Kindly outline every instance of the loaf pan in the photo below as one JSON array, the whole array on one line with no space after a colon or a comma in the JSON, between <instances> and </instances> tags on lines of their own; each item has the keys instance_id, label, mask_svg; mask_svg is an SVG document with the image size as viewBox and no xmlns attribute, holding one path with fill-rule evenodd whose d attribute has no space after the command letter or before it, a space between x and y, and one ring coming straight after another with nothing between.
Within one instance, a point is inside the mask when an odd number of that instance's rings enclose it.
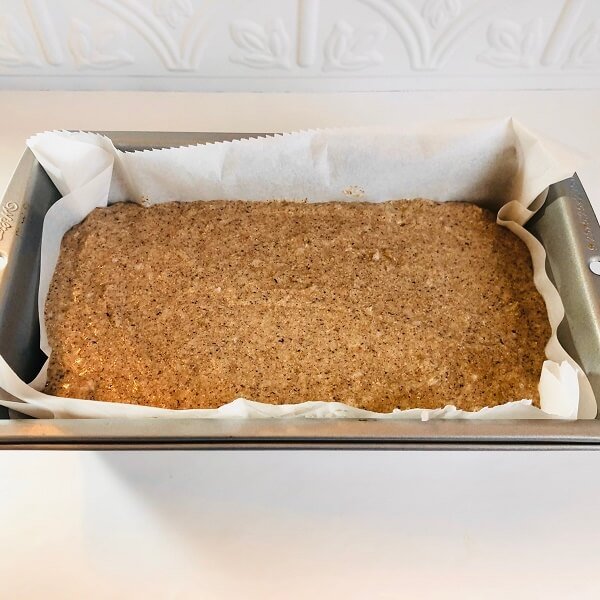
<instances>
[{"instance_id":1,"label":"loaf pan","mask_svg":"<svg viewBox=\"0 0 600 600\"><path fill-rule=\"evenodd\" d=\"M369 449L600 449L600 421L519 420L511 421L399 421L328 419L255 419L251 420L211 419L16 419L0 406L0 448L67 449ZM600 265L600 227L578 177L573 177L550 187L544 207L527 226L546 247L548 272L559 290L565 306L566 316L559 329L561 343L586 371L597 399L600 395L600 276L594 273ZM0 206L0 353L23 380L30 381L37 374L45 358L39 348L39 326L37 304L41 235L44 215L60 195L31 152L26 149ZM118 149L139 150L236 139L250 134L193 133L106 132Z\"/></svg>"}]
</instances>

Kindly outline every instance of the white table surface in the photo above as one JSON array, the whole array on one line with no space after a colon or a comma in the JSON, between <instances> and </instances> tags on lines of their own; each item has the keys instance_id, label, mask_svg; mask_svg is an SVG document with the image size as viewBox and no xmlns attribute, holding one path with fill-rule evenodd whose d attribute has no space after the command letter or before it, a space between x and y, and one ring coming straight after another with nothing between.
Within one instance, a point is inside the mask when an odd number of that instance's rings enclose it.
<instances>
[{"instance_id":1,"label":"white table surface","mask_svg":"<svg viewBox=\"0 0 600 600\"><path fill-rule=\"evenodd\" d=\"M600 598L600 452L113 452L109 453L0 451L0 598L467 598ZM45 129L269 131L354 124L400 123L415 118L516 116L532 127L600 158L600 92L459 92L317 95L80 93L11 92L0 92L0 191L4 188L30 134ZM590 168L586 184L600 191L598 172Z\"/></svg>"}]
</instances>

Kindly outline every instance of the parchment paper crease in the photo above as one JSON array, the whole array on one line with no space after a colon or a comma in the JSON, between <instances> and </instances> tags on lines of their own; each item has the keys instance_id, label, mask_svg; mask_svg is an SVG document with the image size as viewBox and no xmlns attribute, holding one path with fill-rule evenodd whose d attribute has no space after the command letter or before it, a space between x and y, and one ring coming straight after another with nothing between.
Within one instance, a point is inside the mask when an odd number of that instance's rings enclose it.
<instances>
[{"instance_id":1,"label":"parchment paper crease","mask_svg":"<svg viewBox=\"0 0 600 600\"><path fill-rule=\"evenodd\" d=\"M364 417L390 419L454 419L593 418L597 412L594 396L585 375L559 344L555 332L565 313L560 298L545 271L545 249L522 227L542 203L549 185L572 175L581 157L534 134L512 119L492 121L463 121L415 124L401 130L375 129L318 130L214 144L127 153L116 150L108 138L87 132L46 132L32 137L27 143L63 196L48 212L44 222L39 303L42 351L50 354L43 317L44 304L64 233L96 208L127 199L147 205L175 200L192 201L219 199L306 199L310 202L338 200L379 202L394 199L424 197L439 201L470 201L498 211L498 221L524 240L532 254L535 284L546 302L552 333L540 379L541 411L525 399L471 413L450 406L440 410L415 409L384 414L373 413L337 403L317 402L276 406L236 398L222 408L178 411L140 406L54 397L44 394L45 369L30 386L19 379L0 356L0 404L36 417L243 417Z\"/></svg>"}]
</instances>

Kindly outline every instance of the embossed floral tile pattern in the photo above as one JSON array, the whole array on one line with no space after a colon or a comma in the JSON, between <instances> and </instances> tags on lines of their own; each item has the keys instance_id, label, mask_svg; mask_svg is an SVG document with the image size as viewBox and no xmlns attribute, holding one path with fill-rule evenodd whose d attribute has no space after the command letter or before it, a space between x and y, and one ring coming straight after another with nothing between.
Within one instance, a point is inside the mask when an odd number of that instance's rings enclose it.
<instances>
[{"instance_id":1,"label":"embossed floral tile pattern","mask_svg":"<svg viewBox=\"0 0 600 600\"><path fill-rule=\"evenodd\" d=\"M514 3L501 0L262 0L251 2L224 0L3 0L0 4L0 75L6 86L43 87L171 87L185 89L380 89L452 87L470 78L471 86L527 88L550 87L597 87L600 83L600 3L595 0L523 0Z\"/></svg>"}]
</instances>

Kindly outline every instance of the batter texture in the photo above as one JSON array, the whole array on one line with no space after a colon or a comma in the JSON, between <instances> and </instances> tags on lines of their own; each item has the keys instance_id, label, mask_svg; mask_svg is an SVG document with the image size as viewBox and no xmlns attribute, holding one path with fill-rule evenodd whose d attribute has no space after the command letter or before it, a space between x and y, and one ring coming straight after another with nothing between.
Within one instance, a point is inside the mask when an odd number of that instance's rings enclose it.
<instances>
[{"instance_id":1,"label":"batter texture","mask_svg":"<svg viewBox=\"0 0 600 600\"><path fill-rule=\"evenodd\" d=\"M434 408L452 404L467 411L527 398L538 401L537 388L546 345L551 333L544 302L534 287L530 252L509 230L497 225L493 214L472 204L398 200L377 204L357 202L328 203L220 201L175 202L146 207L126 202L95 210L65 235L46 305L46 325L52 349L46 391L55 395L180 409L217 407L238 397L276 404L314 400L335 401L379 412L419 407Z\"/></svg>"}]
</instances>

